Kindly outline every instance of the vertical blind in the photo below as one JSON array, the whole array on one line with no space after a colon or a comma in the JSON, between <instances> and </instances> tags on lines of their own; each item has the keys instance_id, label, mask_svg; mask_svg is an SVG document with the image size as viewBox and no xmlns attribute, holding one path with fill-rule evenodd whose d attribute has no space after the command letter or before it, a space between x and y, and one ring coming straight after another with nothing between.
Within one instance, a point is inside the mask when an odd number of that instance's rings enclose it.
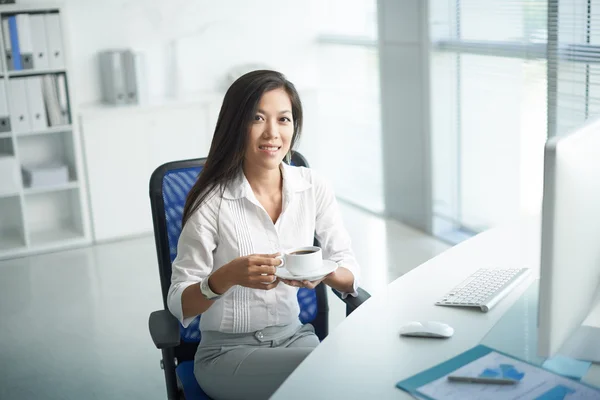
<instances>
[{"instance_id":1,"label":"vertical blind","mask_svg":"<svg viewBox=\"0 0 600 400\"><path fill-rule=\"evenodd\" d=\"M432 137L434 197L434 214L441 222L443 227L477 232L506 222L523 212L533 211L539 207L542 192L543 144L546 138L547 82L547 37L548 1L538 0L430 0L431 72Z\"/></svg>"},{"instance_id":2,"label":"vertical blind","mask_svg":"<svg viewBox=\"0 0 600 400\"><path fill-rule=\"evenodd\" d=\"M600 0L549 0L548 29L549 33L548 44L548 136L565 134L581 125L588 119L600 115Z\"/></svg>"},{"instance_id":3,"label":"vertical blind","mask_svg":"<svg viewBox=\"0 0 600 400\"><path fill-rule=\"evenodd\" d=\"M547 137L565 134L600 114L600 0L430 0L430 34L432 42L431 73L433 178L434 186L434 215L448 228L478 231L503 223L523 212L538 211L541 201L543 170L543 145Z\"/></svg>"}]
</instances>

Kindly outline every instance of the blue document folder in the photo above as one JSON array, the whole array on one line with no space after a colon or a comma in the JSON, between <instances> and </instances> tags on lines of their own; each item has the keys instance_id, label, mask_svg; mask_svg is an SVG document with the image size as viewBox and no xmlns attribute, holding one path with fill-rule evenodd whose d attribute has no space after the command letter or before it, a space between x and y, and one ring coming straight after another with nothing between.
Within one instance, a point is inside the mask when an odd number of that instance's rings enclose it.
<instances>
[{"instance_id":1,"label":"blue document folder","mask_svg":"<svg viewBox=\"0 0 600 400\"><path fill-rule=\"evenodd\" d=\"M17 25L16 16L9 16L8 18L9 32L11 45L11 49L13 62L14 70L21 70L23 69L21 61L21 57L18 36L18 32Z\"/></svg>"},{"instance_id":2,"label":"blue document folder","mask_svg":"<svg viewBox=\"0 0 600 400\"><path fill-rule=\"evenodd\" d=\"M543 400L559 400L577 392L586 398L600 398L600 389L557 374L486 346L479 345L442 363L397 383L397 387L410 393L416 397L433 400L471 398L507 399L520 398L529 398ZM452 382L447 379L447 375L456 375L481 378L498 378L514 380L515 385L506 385Z\"/></svg>"}]
</instances>

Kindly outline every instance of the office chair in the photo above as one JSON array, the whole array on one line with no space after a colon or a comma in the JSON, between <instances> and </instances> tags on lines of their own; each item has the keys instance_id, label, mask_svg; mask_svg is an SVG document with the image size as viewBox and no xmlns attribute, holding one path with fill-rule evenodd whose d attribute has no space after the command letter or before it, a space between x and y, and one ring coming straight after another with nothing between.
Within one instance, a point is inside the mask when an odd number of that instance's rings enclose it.
<instances>
[{"instance_id":1,"label":"office chair","mask_svg":"<svg viewBox=\"0 0 600 400\"><path fill-rule=\"evenodd\" d=\"M188 327L184 328L167 308L167 296L171 280L171 265L177 255L177 244L182 227L181 222L184 205L188 193L206 162L206 158L170 162L159 166L153 173L150 180L150 198L164 310L152 312L149 318L150 333L155 346L163 352L160 366L164 370L168 399L172 400L184 398L188 400L209 399L199 386L193 373L195 352L200 341L200 332L199 327L201 316L196 317ZM302 323L312 323L320 340L324 339L328 333L328 304L325 285L321 283L313 290L302 288L297 293L301 311L299 316ZM349 296L343 300L346 304L347 316L371 296L359 287L359 297ZM305 158L299 152L293 152L291 165L308 166ZM335 294L341 299L341 294L334 290Z\"/></svg>"}]
</instances>

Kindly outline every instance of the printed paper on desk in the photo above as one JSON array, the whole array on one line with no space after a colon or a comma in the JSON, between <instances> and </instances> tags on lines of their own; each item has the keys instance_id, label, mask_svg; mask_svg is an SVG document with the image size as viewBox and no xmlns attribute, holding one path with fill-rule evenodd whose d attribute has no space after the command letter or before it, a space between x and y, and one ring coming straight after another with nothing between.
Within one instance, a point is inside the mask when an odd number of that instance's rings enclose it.
<instances>
[{"instance_id":1,"label":"printed paper on desk","mask_svg":"<svg viewBox=\"0 0 600 400\"><path fill-rule=\"evenodd\" d=\"M519 382L514 385L504 385L452 382L447 379L448 374L416 389L418 393L432 399L446 399L450 400L471 399L503 400L508 399L533 399L542 400L567 399L571 400L600 398L600 394L598 390L567 378L557 375L538 367L492 351L484 356L473 361L452 372L451 375L513 379Z\"/></svg>"}]
</instances>

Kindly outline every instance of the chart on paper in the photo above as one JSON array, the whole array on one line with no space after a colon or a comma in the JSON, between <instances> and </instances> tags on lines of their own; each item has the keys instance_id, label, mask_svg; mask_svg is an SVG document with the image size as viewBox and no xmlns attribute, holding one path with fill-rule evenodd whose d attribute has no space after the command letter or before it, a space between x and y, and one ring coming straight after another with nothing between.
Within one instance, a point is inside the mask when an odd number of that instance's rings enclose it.
<instances>
[{"instance_id":1,"label":"chart on paper","mask_svg":"<svg viewBox=\"0 0 600 400\"><path fill-rule=\"evenodd\" d=\"M515 399L560 400L578 400L598 398L600 392L578 382L559 376L537 367L511 358L495 352L492 352L452 372L451 375L476 377L513 379L518 382L514 385L478 384L473 383L451 382L445 376L420 387L417 391L434 399L441 399L456 400L470 398L485 400Z\"/></svg>"}]
</instances>

